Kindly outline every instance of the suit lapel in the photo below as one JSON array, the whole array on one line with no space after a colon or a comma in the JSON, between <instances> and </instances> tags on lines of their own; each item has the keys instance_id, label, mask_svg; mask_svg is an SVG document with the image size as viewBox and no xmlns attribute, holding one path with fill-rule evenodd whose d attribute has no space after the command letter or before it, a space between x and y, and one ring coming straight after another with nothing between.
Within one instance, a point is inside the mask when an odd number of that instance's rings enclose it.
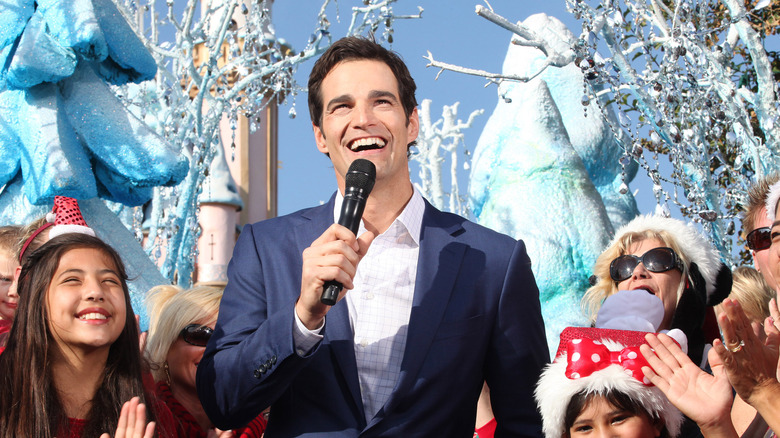
<instances>
[{"instance_id":1,"label":"suit lapel","mask_svg":"<svg viewBox=\"0 0 780 438\"><path fill-rule=\"evenodd\" d=\"M426 206L421 231L417 273L413 303L399 381L390 398L368 427L382 420L385 410L391 411L402 396L410 391L415 382L445 311L447 303L454 288L466 247L456 242L454 235L463 229L456 217L443 214L426 201Z\"/></svg>"},{"instance_id":2,"label":"suit lapel","mask_svg":"<svg viewBox=\"0 0 780 438\"><path fill-rule=\"evenodd\" d=\"M326 325L323 343L329 345L332 354L351 394L358 412L363 413L363 406L359 386L353 336L350 323L347 303L342 300L335 305L328 313L326 317ZM296 241L303 243L303 248L307 247L334 222L335 193L328 203L320 207L309 210L301 216L308 221L296 229ZM365 414L361 420L365 421Z\"/></svg>"}]
</instances>

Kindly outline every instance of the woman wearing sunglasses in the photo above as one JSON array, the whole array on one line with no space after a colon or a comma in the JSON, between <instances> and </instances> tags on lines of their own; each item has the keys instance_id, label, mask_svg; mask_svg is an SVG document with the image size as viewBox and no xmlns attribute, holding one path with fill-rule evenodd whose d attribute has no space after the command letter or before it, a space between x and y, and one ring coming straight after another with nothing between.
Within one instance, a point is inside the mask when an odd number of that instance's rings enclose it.
<instances>
[{"instance_id":1,"label":"woman wearing sunglasses","mask_svg":"<svg viewBox=\"0 0 780 438\"><path fill-rule=\"evenodd\" d=\"M598 258L594 267L594 275L591 279L592 287L584 294L583 305L594 323L603 300L621 290L643 290L659 298L663 305L663 317L657 330L662 331L678 328L687 336L689 355L695 363L702 363L705 340L710 341L719 335L717 331L704 335L705 316L710 313L715 320L710 307L719 303L727 296L731 288L731 273L727 266L721 262L718 252L694 227L676 219L648 215L637 217L617 231L613 240Z\"/></svg>"},{"instance_id":2,"label":"woman wearing sunglasses","mask_svg":"<svg viewBox=\"0 0 780 438\"><path fill-rule=\"evenodd\" d=\"M201 359L214 328L224 287L206 286L198 286L184 291L180 287L166 285L153 288L147 298L148 313L150 317L150 325L146 348L146 355L151 365L158 395L176 417L178 429L178 436L184 438L228 437L247 438L262 436L266 422L262 415L240 430L228 431L220 431L214 428L204 411L198 397L195 384L197 367Z\"/></svg>"}]
</instances>

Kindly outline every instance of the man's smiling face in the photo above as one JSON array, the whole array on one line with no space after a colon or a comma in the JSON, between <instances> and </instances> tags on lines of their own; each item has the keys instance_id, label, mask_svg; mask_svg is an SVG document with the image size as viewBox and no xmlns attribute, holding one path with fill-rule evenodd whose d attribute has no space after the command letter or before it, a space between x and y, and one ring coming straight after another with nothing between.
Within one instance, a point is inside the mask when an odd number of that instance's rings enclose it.
<instances>
[{"instance_id":1,"label":"man's smiling face","mask_svg":"<svg viewBox=\"0 0 780 438\"><path fill-rule=\"evenodd\" d=\"M339 186L343 190L345 175L350 165L355 159L362 158L372 161L377 169L377 185L409 184L409 174L407 152L408 144L417 138L419 122L416 108L407 119L400 99L397 81L391 70L385 63L374 60L347 60L338 64L327 74L322 82L323 113L320 127L313 126L318 150L329 155L335 169Z\"/></svg>"}]
</instances>

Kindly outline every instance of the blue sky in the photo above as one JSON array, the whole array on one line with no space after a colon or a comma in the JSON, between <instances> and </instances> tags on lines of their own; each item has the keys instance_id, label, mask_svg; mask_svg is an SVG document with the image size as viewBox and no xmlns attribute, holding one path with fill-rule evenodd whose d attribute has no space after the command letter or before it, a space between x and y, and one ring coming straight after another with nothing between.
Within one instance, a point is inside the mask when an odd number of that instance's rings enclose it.
<instances>
[{"instance_id":1,"label":"blue sky","mask_svg":"<svg viewBox=\"0 0 780 438\"><path fill-rule=\"evenodd\" d=\"M441 113L442 106L460 102L459 115L464 121L473 110L484 109L485 113L478 117L473 127L465 131L465 142L472 151L476 146L479 136L497 101L496 86L485 87L485 79L446 71L436 80L437 69L426 68L427 60L422 58L430 50L439 61L496 72L500 71L512 34L476 15L474 11L477 4L486 5L482 0L400 0L392 6L397 15L416 14L418 5L424 8L422 19L396 21L392 49L400 53L409 67L418 87L417 100L432 99L432 115L435 120ZM279 157L281 164L279 175L278 211L280 215L327 201L335 189L335 179L330 161L316 150L304 92L297 96L295 105L297 116L294 120L288 117L289 103L281 106L279 125ZM277 35L284 38L297 50L305 47L323 0L275 0L273 8L273 21ZM552 0L544 2L525 0L488 0L495 12L514 22L523 20L533 14L542 12L558 18L569 26L575 34L580 34L580 26L566 10L564 0ZM351 7L362 1L338 1L340 18L337 22L334 4L330 6L328 12L332 33L337 36L343 35L351 17ZM307 62L299 68L295 78L304 87L313 62Z\"/></svg>"}]
</instances>

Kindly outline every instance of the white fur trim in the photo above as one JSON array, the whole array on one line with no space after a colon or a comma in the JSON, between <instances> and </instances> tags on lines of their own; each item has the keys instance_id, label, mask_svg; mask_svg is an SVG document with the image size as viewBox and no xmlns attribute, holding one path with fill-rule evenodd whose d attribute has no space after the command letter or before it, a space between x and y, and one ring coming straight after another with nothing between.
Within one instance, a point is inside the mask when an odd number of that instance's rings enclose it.
<instances>
[{"instance_id":1,"label":"white fur trim","mask_svg":"<svg viewBox=\"0 0 780 438\"><path fill-rule=\"evenodd\" d=\"M780 181L779 181L770 186L765 205L766 210L769 221L773 223L775 220L775 215L776 207L780 198Z\"/></svg>"},{"instance_id":2,"label":"white fur trim","mask_svg":"<svg viewBox=\"0 0 780 438\"><path fill-rule=\"evenodd\" d=\"M568 379L565 374L567 359L566 355L561 355L543 371L534 393L543 419L543 431L546 438L561 438L565 431L565 412L573 396L583 390L592 393L603 394L611 389L628 395L652 415L662 418L671 437L675 438L679 435L683 417L680 411L670 403L661 390L654 386L645 386L624 372L623 368L615 363L586 377L575 379ZM620 344L604 338L602 342L610 351L619 351L624 347Z\"/></svg>"},{"instance_id":3,"label":"white fur trim","mask_svg":"<svg viewBox=\"0 0 780 438\"><path fill-rule=\"evenodd\" d=\"M93 229L85 226L73 224L63 224L59 225L55 225L50 227L49 236L50 239L63 234L70 233L77 233L86 234L94 237L95 233Z\"/></svg>"},{"instance_id":4,"label":"white fur trim","mask_svg":"<svg viewBox=\"0 0 780 438\"><path fill-rule=\"evenodd\" d=\"M610 244L611 247L625 234L634 232L639 233L649 230L666 231L673 237L677 245L689 260L697 264L698 268L706 283L706 291L708 299L715 290L715 281L721 266L720 255L710 242L691 224L687 224L681 220L652 215L640 215L619 229L615 232L615 237Z\"/></svg>"},{"instance_id":5,"label":"white fur trim","mask_svg":"<svg viewBox=\"0 0 780 438\"><path fill-rule=\"evenodd\" d=\"M47 214L46 212L46 221L50 223L54 223L56 219L56 214L52 212L48 212Z\"/></svg>"}]
</instances>

